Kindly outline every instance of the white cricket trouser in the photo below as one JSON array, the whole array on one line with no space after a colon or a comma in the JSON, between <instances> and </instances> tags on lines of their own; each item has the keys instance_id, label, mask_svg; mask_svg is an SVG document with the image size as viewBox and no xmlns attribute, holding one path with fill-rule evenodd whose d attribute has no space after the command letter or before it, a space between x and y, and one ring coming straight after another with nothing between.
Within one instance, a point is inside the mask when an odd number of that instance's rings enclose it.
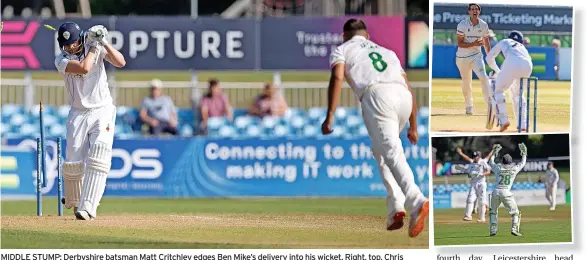
<instances>
[{"instance_id":1,"label":"white cricket trouser","mask_svg":"<svg viewBox=\"0 0 587 260\"><path fill-rule=\"evenodd\" d=\"M556 207L557 188L557 184L555 183L547 183L546 186L546 197L549 202L551 207L553 208Z\"/></svg>"},{"instance_id":2,"label":"white cricket trouser","mask_svg":"<svg viewBox=\"0 0 587 260\"><path fill-rule=\"evenodd\" d=\"M404 209L402 205L403 203L407 209L414 209L421 205L426 199L414 181L414 175L405 157L402 143L400 137L400 133L408 121L412 110L412 97L411 93L405 86L398 84L377 84L368 88L364 93L361 100L362 113L372 144L373 155L381 169L386 167L389 169L380 172L383 181L388 192L388 214Z\"/></svg>"},{"instance_id":3,"label":"white cricket trouser","mask_svg":"<svg viewBox=\"0 0 587 260\"><path fill-rule=\"evenodd\" d=\"M520 212L514 198L513 194L508 191L504 193L498 190L494 190L491 196L490 201L490 214L489 212L490 220L490 232L494 233L497 232L498 222L498 210L502 202L512 219L512 231L519 231L520 217Z\"/></svg>"},{"instance_id":4,"label":"white cricket trouser","mask_svg":"<svg viewBox=\"0 0 587 260\"><path fill-rule=\"evenodd\" d=\"M504 124L505 122L509 122L507 116L507 109L504 92L509 89L516 122L517 122L519 109L520 87L520 79L524 77L530 77L532 72L533 66L531 61L521 59L514 57L510 57L503 62L500 72L495 80L495 86L494 99L497 104L497 116L500 124ZM526 122L526 108L527 104L525 96L522 99L522 126L525 127ZM524 92L526 91L526 87L524 85Z\"/></svg>"},{"instance_id":5,"label":"white cricket trouser","mask_svg":"<svg viewBox=\"0 0 587 260\"><path fill-rule=\"evenodd\" d=\"M111 148L113 143L116 114L116 107L113 105L107 105L102 107L93 109L78 109L72 108L69 114L66 126L67 135L66 140L67 145L65 162L74 162L86 160L90 146L97 142L102 142Z\"/></svg>"},{"instance_id":6,"label":"white cricket trouser","mask_svg":"<svg viewBox=\"0 0 587 260\"><path fill-rule=\"evenodd\" d=\"M484 220L485 218L485 205L487 205L487 183L482 181L472 184L468 194L466 203L465 212L465 216L471 218L474 205L477 200L478 203L478 209L479 219Z\"/></svg>"},{"instance_id":7,"label":"white cricket trouser","mask_svg":"<svg viewBox=\"0 0 587 260\"><path fill-rule=\"evenodd\" d=\"M483 97L487 105L491 100L490 82L485 69L485 64L483 58L483 56L480 52L480 54L465 58L456 57L456 64L459 70L461 76L462 82L462 90L465 101L466 107L473 107L474 101L472 91L472 72L474 71L477 76L481 81Z\"/></svg>"}]
</instances>

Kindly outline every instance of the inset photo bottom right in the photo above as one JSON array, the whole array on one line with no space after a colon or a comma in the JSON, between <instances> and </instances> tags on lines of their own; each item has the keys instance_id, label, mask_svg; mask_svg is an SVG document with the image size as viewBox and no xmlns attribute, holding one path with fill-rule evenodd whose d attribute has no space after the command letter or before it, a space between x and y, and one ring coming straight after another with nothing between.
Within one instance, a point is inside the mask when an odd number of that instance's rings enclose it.
<instances>
[{"instance_id":1,"label":"inset photo bottom right","mask_svg":"<svg viewBox=\"0 0 587 260\"><path fill-rule=\"evenodd\" d=\"M432 137L432 162L434 217L434 246L488 244L566 243L573 242L571 205L570 140L568 134L535 134L529 135L473 136L443 137Z\"/></svg>"}]
</instances>

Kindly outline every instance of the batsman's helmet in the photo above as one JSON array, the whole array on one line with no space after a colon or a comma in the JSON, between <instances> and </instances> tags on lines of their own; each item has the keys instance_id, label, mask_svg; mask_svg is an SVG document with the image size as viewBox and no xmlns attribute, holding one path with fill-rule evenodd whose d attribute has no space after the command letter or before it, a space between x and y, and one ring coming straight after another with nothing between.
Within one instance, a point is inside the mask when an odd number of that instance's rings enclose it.
<instances>
[{"instance_id":1,"label":"batsman's helmet","mask_svg":"<svg viewBox=\"0 0 587 260\"><path fill-rule=\"evenodd\" d=\"M72 22L65 22L59 27L58 32L58 37L57 39L60 47L63 51L64 46L72 44L79 41L80 43L80 52L82 47L83 39L83 30L76 23Z\"/></svg>"},{"instance_id":2,"label":"batsman's helmet","mask_svg":"<svg viewBox=\"0 0 587 260\"><path fill-rule=\"evenodd\" d=\"M508 38L516 41L522 44L524 43L524 38L523 34L519 31L513 30L508 36Z\"/></svg>"},{"instance_id":3,"label":"batsman's helmet","mask_svg":"<svg viewBox=\"0 0 587 260\"><path fill-rule=\"evenodd\" d=\"M502 159L502 163L505 164L511 164L513 160L511 156L509 154L505 154Z\"/></svg>"}]
</instances>

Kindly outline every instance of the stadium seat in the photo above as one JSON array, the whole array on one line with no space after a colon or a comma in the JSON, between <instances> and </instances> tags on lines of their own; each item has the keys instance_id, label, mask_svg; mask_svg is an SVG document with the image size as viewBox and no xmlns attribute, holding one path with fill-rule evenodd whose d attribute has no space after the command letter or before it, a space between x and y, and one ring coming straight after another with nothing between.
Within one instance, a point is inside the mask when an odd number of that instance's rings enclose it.
<instances>
[{"instance_id":1,"label":"stadium seat","mask_svg":"<svg viewBox=\"0 0 587 260\"><path fill-rule=\"evenodd\" d=\"M23 124L28 121L28 118L23 115L25 114L16 113L14 114L13 114L11 118L9 123L14 126L18 126Z\"/></svg>"},{"instance_id":2,"label":"stadium seat","mask_svg":"<svg viewBox=\"0 0 587 260\"><path fill-rule=\"evenodd\" d=\"M190 109L178 109L177 111L178 115L178 119L179 123L185 123L190 124L194 122L194 115L192 110Z\"/></svg>"},{"instance_id":3,"label":"stadium seat","mask_svg":"<svg viewBox=\"0 0 587 260\"><path fill-rule=\"evenodd\" d=\"M61 118L67 118L71 109L72 108L68 105L61 105L63 106L59 106L56 112L57 116Z\"/></svg>"},{"instance_id":4,"label":"stadium seat","mask_svg":"<svg viewBox=\"0 0 587 260\"><path fill-rule=\"evenodd\" d=\"M262 132L262 130L259 126L255 125L248 125L246 128L245 135L248 137L257 137L261 136Z\"/></svg>"},{"instance_id":5,"label":"stadium seat","mask_svg":"<svg viewBox=\"0 0 587 260\"><path fill-rule=\"evenodd\" d=\"M266 129L273 129L279 122L280 118L278 117L267 116L262 119L262 126Z\"/></svg>"},{"instance_id":6,"label":"stadium seat","mask_svg":"<svg viewBox=\"0 0 587 260\"><path fill-rule=\"evenodd\" d=\"M224 138L230 138L235 137L236 133L236 129L233 127L228 125L224 125L220 127L218 131L218 136Z\"/></svg>"},{"instance_id":7,"label":"stadium seat","mask_svg":"<svg viewBox=\"0 0 587 260\"><path fill-rule=\"evenodd\" d=\"M65 137L66 135L66 127L62 125L58 124L53 124L49 129L49 136L54 137Z\"/></svg>"},{"instance_id":8,"label":"stadium seat","mask_svg":"<svg viewBox=\"0 0 587 260\"><path fill-rule=\"evenodd\" d=\"M5 116L9 117L15 114L19 113L19 114L24 112L24 106L19 104L5 104L3 105L2 106L2 116Z\"/></svg>"},{"instance_id":9,"label":"stadium seat","mask_svg":"<svg viewBox=\"0 0 587 260\"><path fill-rule=\"evenodd\" d=\"M255 124L253 125L257 125L259 119L256 117L248 115L243 115L245 116L240 116L235 118L234 121L234 126L241 131L245 129L250 125Z\"/></svg>"},{"instance_id":10,"label":"stadium seat","mask_svg":"<svg viewBox=\"0 0 587 260\"><path fill-rule=\"evenodd\" d=\"M353 115L349 115L346 119L346 127L353 128L355 128L359 126L364 123L363 119L360 117Z\"/></svg>"},{"instance_id":11,"label":"stadium seat","mask_svg":"<svg viewBox=\"0 0 587 260\"><path fill-rule=\"evenodd\" d=\"M241 109L235 108L237 109L233 109L233 118L236 118L248 115L248 110L246 109Z\"/></svg>"},{"instance_id":12,"label":"stadium seat","mask_svg":"<svg viewBox=\"0 0 587 260\"><path fill-rule=\"evenodd\" d=\"M276 125L274 129L272 135L278 137L282 137L289 136L291 133L291 131L289 127L284 125Z\"/></svg>"},{"instance_id":13,"label":"stadium seat","mask_svg":"<svg viewBox=\"0 0 587 260\"><path fill-rule=\"evenodd\" d=\"M320 120L326 117L326 115L327 109L322 107L312 107L314 108L310 108L308 111L307 117L311 120L315 122Z\"/></svg>"},{"instance_id":14,"label":"stadium seat","mask_svg":"<svg viewBox=\"0 0 587 260\"><path fill-rule=\"evenodd\" d=\"M28 124L23 124L19 127L15 127L20 129L17 131L19 132L23 135L27 136L31 136L35 134L39 133L39 129L38 125Z\"/></svg>"},{"instance_id":15,"label":"stadium seat","mask_svg":"<svg viewBox=\"0 0 587 260\"><path fill-rule=\"evenodd\" d=\"M192 136L193 136L194 132L193 127L189 124L185 124L180 127L179 132L180 135L185 137Z\"/></svg>"},{"instance_id":16,"label":"stadium seat","mask_svg":"<svg viewBox=\"0 0 587 260\"><path fill-rule=\"evenodd\" d=\"M293 116L289 122L290 126L296 129L300 129L305 125L307 120L304 117L300 116Z\"/></svg>"},{"instance_id":17,"label":"stadium seat","mask_svg":"<svg viewBox=\"0 0 587 260\"><path fill-rule=\"evenodd\" d=\"M363 125L359 127L357 132L357 136L364 137L368 137L369 135L368 136L368 131L366 127L366 126Z\"/></svg>"},{"instance_id":18,"label":"stadium seat","mask_svg":"<svg viewBox=\"0 0 587 260\"><path fill-rule=\"evenodd\" d=\"M220 129L220 127L225 125L228 123L226 118L222 117L212 117L208 119L207 126L208 130L211 130Z\"/></svg>"},{"instance_id":19,"label":"stadium seat","mask_svg":"<svg viewBox=\"0 0 587 260\"><path fill-rule=\"evenodd\" d=\"M302 135L305 137L314 137L318 135L319 133L319 129L316 127L312 125L306 125L303 129Z\"/></svg>"}]
</instances>

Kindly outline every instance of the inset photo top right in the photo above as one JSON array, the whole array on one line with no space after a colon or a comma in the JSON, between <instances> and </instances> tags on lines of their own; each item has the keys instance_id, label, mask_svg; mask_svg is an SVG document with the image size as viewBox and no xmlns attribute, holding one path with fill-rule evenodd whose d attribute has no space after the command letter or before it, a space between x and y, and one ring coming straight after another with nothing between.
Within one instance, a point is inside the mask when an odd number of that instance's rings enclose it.
<instances>
[{"instance_id":1,"label":"inset photo top right","mask_svg":"<svg viewBox=\"0 0 587 260\"><path fill-rule=\"evenodd\" d=\"M430 132L445 132L472 133L493 132L516 133L524 132L543 133L569 133L571 128L571 119L573 23L573 7L556 6L500 5L479 3L463 4L434 3L434 12L432 60L431 102L431 111Z\"/></svg>"}]
</instances>

